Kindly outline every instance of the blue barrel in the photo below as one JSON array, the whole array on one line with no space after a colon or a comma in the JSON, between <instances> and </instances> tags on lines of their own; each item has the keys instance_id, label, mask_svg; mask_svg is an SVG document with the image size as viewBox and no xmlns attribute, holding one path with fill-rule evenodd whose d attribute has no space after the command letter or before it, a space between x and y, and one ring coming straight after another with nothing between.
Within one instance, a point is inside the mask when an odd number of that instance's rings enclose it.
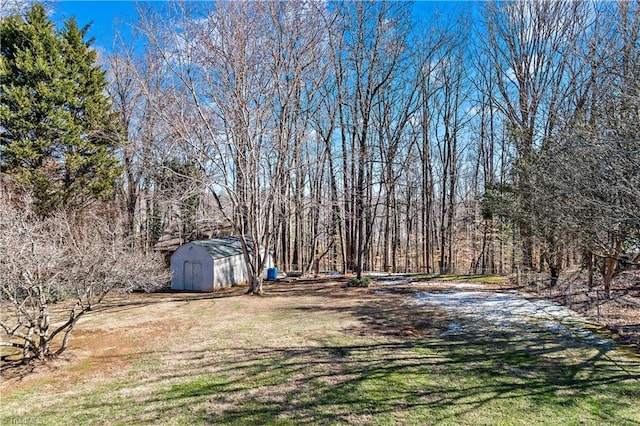
<instances>
[{"instance_id":1,"label":"blue barrel","mask_svg":"<svg viewBox=\"0 0 640 426\"><path fill-rule=\"evenodd\" d=\"M267 273L267 280L273 281L277 279L278 275L278 269L275 267L271 268L268 268Z\"/></svg>"}]
</instances>

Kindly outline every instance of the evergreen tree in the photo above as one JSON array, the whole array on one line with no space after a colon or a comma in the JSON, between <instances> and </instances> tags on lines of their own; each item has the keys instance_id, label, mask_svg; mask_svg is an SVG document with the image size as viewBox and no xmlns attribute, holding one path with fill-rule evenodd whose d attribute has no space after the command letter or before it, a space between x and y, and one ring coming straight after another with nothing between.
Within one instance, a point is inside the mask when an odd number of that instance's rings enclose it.
<instances>
[{"instance_id":1,"label":"evergreen tree","mask_svg":"<svg viewBox=\"0 0 640 426\"><path fill-rule=\"evenodd\" d=\"M119 134L105 89L107 84L105 74L96 63L96 52L91 47L92 40L85 41L88 27L79 28L74 18L66 22L63 31L57 32L41 4L35 4L24 17L12 16L0 22L0 83L0 162L1 170L12 175L33 192L38 213L45 215L62 206L69 208L80 207L92 200L102 199L111 195L121 170L115 155Z\"/></svg>"}]
</instances>

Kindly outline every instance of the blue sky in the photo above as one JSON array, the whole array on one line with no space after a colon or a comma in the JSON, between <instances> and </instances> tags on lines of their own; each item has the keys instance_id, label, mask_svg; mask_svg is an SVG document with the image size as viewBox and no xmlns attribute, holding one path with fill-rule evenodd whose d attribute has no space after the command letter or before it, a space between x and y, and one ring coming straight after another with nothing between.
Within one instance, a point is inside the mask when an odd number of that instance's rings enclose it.
<instances>
[{"instance_id":1,"label":"blue sky","mask_svg":"<svg viewBox=\"0 0 640 426\"><path fill-rule=\"evenodd\" d=\"M108 51L112 50L116 32L120 31L125 37L128 32L129 25L136 21L136 1L126 0L56 0L49 4L53 11L51 17L54 22L61 24L64 20L75 16L79 26L83 26L92 22L89 36L95 38L94 47L101 48ZM434 1L415 1L415 9L417 14L432 15L436 9L446 14L451 13L455 14L455 10L461 10L471 2L457 1ZM156 3L160 4L162 0L144 1L148 3Z\"/></svg>"},{"instance_id":2,"label":"blue sky","mask_svg":"<svg viewBox=\"0 0 640 426\"><path fill-rule=\"evenodd\" d=\"M92 23L89 33L89 37L95 37L94 46L103 48L109 50L112 48L116 32L120 31L126 33L130 23L135 22L136 16L136 12L135 8L136 2L127 0L125 1L115 1L111 0L107 1L69 0L57 0L51 4L53 11L51 17L56 23L60 23L74 16L81 27L87 24Z\"/></svg>"}]
</instances>

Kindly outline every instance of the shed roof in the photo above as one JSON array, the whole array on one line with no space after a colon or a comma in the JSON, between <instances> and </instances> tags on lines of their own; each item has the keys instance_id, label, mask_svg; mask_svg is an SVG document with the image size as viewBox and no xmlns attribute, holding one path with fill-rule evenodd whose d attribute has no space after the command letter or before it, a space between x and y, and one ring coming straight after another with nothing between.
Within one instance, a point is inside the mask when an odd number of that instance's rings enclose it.
<instances>
[{"instance_id":1,"label":"shed roof","mask_svg":"<svg viewBox=\"0 0 640 426\"><path fill-rule=\"evenodd\" d=\"M208 240L201 240L193 241L191 242L203 248L211 255L213 259L220 259L233 256L240 255L242 254L242 247L238 237L224 237L220 238L216 238ZM252 241L247 239L247 243L250 251L252 248Z\"/></svg>"}]
</instances>

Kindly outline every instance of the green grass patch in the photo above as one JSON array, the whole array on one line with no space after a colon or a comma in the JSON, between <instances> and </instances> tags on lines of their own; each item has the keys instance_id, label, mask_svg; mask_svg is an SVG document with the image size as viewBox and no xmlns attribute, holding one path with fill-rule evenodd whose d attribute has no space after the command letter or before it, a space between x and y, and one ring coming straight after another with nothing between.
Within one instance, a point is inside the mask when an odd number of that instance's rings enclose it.
<instances>
[{"instance_id":1,"label":"green grass patch","mask_svg":"<svg viewBox=\"0 0 640 426\"><path fill-rule=\"evenodd\" d=\"M173 399L196 398L211 395L226 387L229 381L225 377L221 377L216 375L199 376L196 379L175 384L164 394L163 398L168 400Z\"/></svg>"}]
</instances>

